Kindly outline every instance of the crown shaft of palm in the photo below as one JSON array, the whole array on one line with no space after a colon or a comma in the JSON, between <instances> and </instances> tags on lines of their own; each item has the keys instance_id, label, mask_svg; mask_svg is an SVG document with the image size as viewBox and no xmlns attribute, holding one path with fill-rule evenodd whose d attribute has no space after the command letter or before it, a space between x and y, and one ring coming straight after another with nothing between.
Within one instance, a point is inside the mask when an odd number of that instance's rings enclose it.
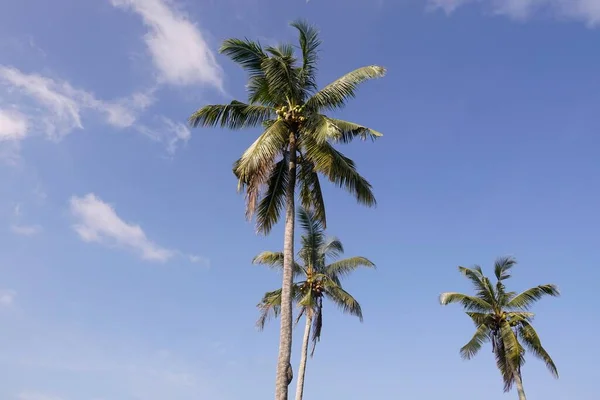
<instances>
[{"instance_id":1,"label":"crown shaft of palm","mask_svg":"<svg viewBox=\"0 0 600 400\"><path fill-rule=\"evenodd\" d=\"M366 80L382 77L386 69L376 66L363 67L346 74L318 91L316 83L316 74L320 41L317 29L299 20L291 24L298 32L300 56L296 55L291 44L263 47L259 43L245 39L227 39L219 50L242 67L249 74L247 102L233 101L229 104L204 106L190 117L191 126L220 127L238 130L262 126L264 130L253 143L234 164L233 171L238 180L238 190L245 192L247 218L256 217L257 231L267 234L279 220L281 213L285 207L284 264L282 291L280 345L277 371L276 400L287 400L286 372L290 361L292 333L291 295L294 233L295 190L299 188L299 202L305 207L314 209L317 217L326 225L325 207L319 176L324 176L334 184L347 190L362 204L372 207L376 202L369 182L359 174L353 161L334 148L334 143L348 143L355 139L376 139L381 133L352 122L330 118L322 113L342 108L355 95L357 87Z\"/></svg>"},{"instance_id":2,"label":"crown shaft of palm","mask_svg":"<svg viewBox=\"0 0 600 400\"><path fill-rule=\"evenodd\" d=\"M479 265L472 268L459 267L459 271L474 285L475 295L470 295L454 292L443 293L440 297L441 304L460 303L477 328L471 340L460 351L462 358L469 359L477 354L485 342L491 341L497 364L504 381L504 391L508 391L516 384L520 400L526 399L523 389L521 371L526 350L543 361L553 376L558 377L558 371L553 361L542 345L537 333L531 324L534 316L529 310L534 303L546 296L558 296L559 292L556 286L551 284L541 285L529 289L519 294L507 291L504 282L511 277L510 273L517 261L509 257L496 259L494 271L496 282L495 286L483 273Z\"/></svg>"}]
</instances>

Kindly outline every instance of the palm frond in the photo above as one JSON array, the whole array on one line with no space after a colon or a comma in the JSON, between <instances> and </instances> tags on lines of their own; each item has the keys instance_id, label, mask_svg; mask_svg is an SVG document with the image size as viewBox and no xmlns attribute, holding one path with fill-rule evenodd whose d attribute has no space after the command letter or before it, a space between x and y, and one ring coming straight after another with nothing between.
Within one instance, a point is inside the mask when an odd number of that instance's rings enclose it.
<instances>
[{"instance_id":1,"label":"palm frond","mask_svg":"<svg viewBox=\"0 0 600 400\"><path fill-rule=\"evenodd\" d=\"M257 208L257 230L262 233L268 233L277 222L284 207L286 190L289 181L288 162L287 153L274 167L267 182L267 191L260 201Z\"/></svg>"},{"instance_id":2,"label":"palm frond","mask_svg":"<svg viewBox=\"0 0 600 400\"><path fill-rule=\"evenodd\" d=\"M352 257L336 261L328 265L325 269L325 275L343 277L361 267L370 268L375 268L375 264L368 259L364 257L356 256L358 257Z\"/></svg>"},{"instance_id":3,"label":"palm frond","mask_svg":"<svg viewBox=\"0 0 600 400\"><path fill-rule=\"evenodd\" d=\"M282 289L277 290L265 293L261 301L257 306L260 312L260 316L256 324L259 330L263 330L265 325L268 320L272 318L277 317L280 311L281 301L281 295Z\"/></svg>"},{"instance_id":4,"label":"palm frond","mask_svg":"<svg viewBox=\"0 0 600 400\"><path fill-rule=\"evenodd\" d=\"M471 318L475 325L477 327L481 325L486 325L489 327L494 317L494 314L489 313L471 312L466 312L467 315Z\"/></svg>"},{"instance_id":5,"label":"palm frond","mask_svg":"<svg viewBox=\"0 0 600 400\"><path fill-rule=\"evenodd\" d=\"M355 97L358 85L369 79L379 78L385 75L385 68L378 66L366 66L357 69L339 78L316 93L312 97L306 101L307 108L316 112L324 110L334 110L343 107L348 100Z\"/></svg>"},{"instance_id":6,"label":"palm frond","mask_svg":"<svg viewBox=\"0 0 600 400\"><path fill-rule=\"evenodd\" d=\"M318 260L318 251L324 240L325 236L322 222L315 217L315 212L312 210L308 210L300 207L298 211L298 221L304 232L301 238L302 247L299 253L300 257L305 261L306 265L309 269L316 268Z\"/></svg>"},{"instance_id":7,"label":"palm frond","mask_svg":"<svg viewBox=\"0 0 600 400\"><path fill-rule=\"evenodd\" d=\"M331 259L336 259L344 253L344 248L342 242L338 238L334 237L328 237L325 241L319 250L319 254L320 254L324 257Z\"/></svg>"},{"instance_id":8,"label":"palm frond","mask_svg":"<svg viewBox=\"0 0 600 400\"><path fill-rule=\"evenodd\" d=\"M361 322L363 321L363 317L361 307L354 297L333 281L332 280L321 275L324 284L326 297L334 303L344 312L358 317Z\"/></svg>"},{"instance_id":9,"label":"palm frond","mask_svg":"<svg viewBox=\"0 0 600 400\"><path fill-rule=\"evenodd\" d=\"M510 300L506 306L507 308L514 309L528 309L536 302L545 296L550 296L557 297L561 294L558 289L555 285L551 284L546 284L544 285L540 285L529 289L517 295Z\"/></svg>"},{"instance_id":10,"label":"palm frond","mask_svg":"<svg viewBox=\"0 0 600 400\"><path fill-rule=\"evenodd\" d=\"M447 292L441 294L439 300L442 305L446 305L454 303L460 303L466 311L481 312L488 312L493 310L493 306L484 300L477 297L467 295L455 292Z\"/></svg>"},{"instance_id":11,"label":"palm frond","mask_svg":"<svg viewBox=\"0 0 600 400\"><path fill-rule=\"evenodd\" d=\"M233 100L230 104L224 105L207 105L198 110L188 119L192 127L214 127L218 126L234 130L257 127L265 121L271 119L275 114L275 110L271 107L259 105L251 105Z\"/></svg>"},{"instance_id":12,"label":"palm frond","mask_svg":"<svg viewBox=\"0 0 600 400\"><path fill-rule=\"evenodd\" d=\"M319 297L317 305L315 308L315 314L313 319L312 332L312 342L313 344L311 352L311 356L313 358L316 347L317 342L320 341L323 324L323 310L322 297Z\"/></svg>"},{"instance_id":13,"label":"palm frond","mask_svg":"<svg viewBox=\"0 0 600 400\"><path fill-rule=\"evenodd\" d=\"M506 279L510 278L510 271L517 263L516 259L512 257L508 256L509 257L500 257L495 261L494 270L496 278L500 281L506 280Z\"/></svg>"},{"instance_id":14,"label":"palm frond","mask_svg":"<svg viewBox=\"0 0 600 400\"><path fill-rule=\"evenodd\" d=\"M472 269L460 266L458 268L461 273L471 281L476 291L478 297L484 300L490 304L494 304L496 301L494 290L489 286L487 278L483 274L479 266L474 266Z\"/></svg>"},{"instance_id":15,"label":"palm frond","mask_svg":"<svg viewBox=\"0 0 600 400\"><path fill-rule=\"evenodd\" d=\"M559 377L558 371L551 357L544 348L538 335L533 326L526 321L522 321L518 330L519 336L529 351L544 362L549 370L555 378Z\"/></svg>"},{"instance_id":16,"label":"palm frond","mask_svg":"<svg viewBox=\"0 0 600 400\"><path fill-rule=\"evenodd\" d=\"M470 341L460 349L460 354L463 359L470 359L478 353L484 343L489 340L489 328L485 325L479 325L475 333Z\"/></svg>"},{"instance_id":17,"label":"palm frond","mask_svg":"<svg viewBox=\"0 0 600 400\"><path fill-rule=\"evenodd\" d=\"M497 366L501 374L503 380L504 386L504 392L510 391L515 381L515 373L514 369L511 365L507 357L502 340L498 337L497 342L495 349L495 357Z\"/></svg>"},{"instance_id":18,"label":"palm frond","mask_svg":"<svg viewBox=\"0 0 600 400\"><path fill-rule=\"evenodd\" d=\"M318 174L314 171L314 165L310 162L306 160L301 160L300 165L298 182L300 186L300 193L299 195L302 207L306 209L312 209L314 213L314 217L320 221L325 229L326 225L326 211L322 192Z\"/></svg>"},{"instance_id":19,"label":"palm frond","mask_svg":"<svg viewBox=\"0 0 600 400\"><path fill-rule=\"evenodd\" d=\"M352 122L326 117L329 124L329 132L333 132L329 135L334 141L344 143L350 143L356 138L363 140L369 139L374 140L384 135L377 131L357 124Z\"/></svg>"},{"instance_id":20,"label":"palm frond","mask_svg":"<svg viewBox=\"0 0 600 400\"><path fill-rule=\"evenodd\" d=\"M316 73L318 57L318 53L317 50L321 43L318 30L313 26L302 20L298 20L291 23L291 26L298 30L300 47L302 54L302 68L301 77L305 90L312 91L316 90Z\"/></svg>"},{"instance_id":21,"label":"palm frond","mask_svg":"<svg viewBox=\"0 0 600 400\"><path fill-rule=\"evenodd\" d=\"M305 140L306 150L305 157L315 164L315 170L323 174L333 183L340 187L344 188L353 195L359 203L368 206L376 206L376 200L372 190L371 184L357 172L354 162L349 158L345 156L334 148L328 143L319 143L310 140Z\"/></svg>"},{"instance_id":22,"label":"palm frond","mask_svg":"<svg viewBox=\"0 0 600 400\"><path fill-rule=\"evenodd\" d=\"M296 60L291 53L287 54L288 48L284 47L268 49L274 54L280 53L280 55L274 55L262 61L261 67L268 86L270 95L277 103L294 105L301 104L304 100L304 95L298 69L295 66Z\"/></svg>"},{"instance_id":23,"label":"palm frond","mask_svg":"<svg viewBox=\"0 0 600 400\"><path fill-rule=\"evenodd\" d=\"M263 50L259 42L255 42L248 39L238 39L232 38L224 41L219 51L222 54L226 55L249 73L251 77L259 76L263 74L261 66L264 59L269 58Z\"/></svg>"}]
</instances>

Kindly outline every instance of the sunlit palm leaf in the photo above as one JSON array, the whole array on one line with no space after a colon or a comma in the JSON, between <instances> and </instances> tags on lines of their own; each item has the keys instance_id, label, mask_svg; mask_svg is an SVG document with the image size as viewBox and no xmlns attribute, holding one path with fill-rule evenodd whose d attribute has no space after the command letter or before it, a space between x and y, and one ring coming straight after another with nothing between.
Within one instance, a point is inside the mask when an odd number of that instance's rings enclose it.
<instances>
[{"instance_id":1,"label":"sunlit palm leaf","mask_svg":"<svg viewBox=\"0 0 600 400\"><path fill-rule=\"evenodd\" d=\"M478 353L481 348L483 344L489 340L489 328L485 325L479 325L474 335L470 341L464 346L460 350L460 354L462 358L466 359L470 359Z\"/></svg>"},{"instance_id":2,"label":"sunlit palm leaf","mask_svg":"<svg viewBox=\"0 0 600 400\"><path fill-rule=\"evenodd\" d=\"M518 331L519 335L525 345L529 351L544 362L549 370L555 378L559 377L558 371L552 359L542 345L540 339L532 325L525 321L523 321Z\"/></svg>"},{"instance_id":3,"label":"sunlit palm leaf","mask_svg":"<svg viewBox=\"0 0 600 400\"><path fill-rule=\"evenodd\" d=\"M510 300L506 307L512 309L528 309L536 302L545 296L551 296L556 297L560 295L558 288L552 284L546 284L531 288L519 294Z\"/></svg>"},{"instance_id":4,"label":"sunlit palm leaf","mask_svg":"<svg viewBox=\"0 0 600 400\"><path fill-rule=\"evenodd\" d=\"M383 67L375 66L366 66L357 69L339 78L319 91L306 101L307 108L315 111L328 110L332 110L343 107L349 99L354 98L357 87L366 80L383 77L386 71Z\"/></svg>"},{"instance_id":5,"label":"sunlit palm leaf","mask_svg":"<svg viewBox=\"0 0 600 400\"><path fill-rule=\"evenodd\" d=\"M486 301L476 297L463 294L455 292L448 292L440 294L440 300L441 305L446 305L454 303L459 303L468 311L480 312L491 311L493 310L493 306L486 302Z\"/></svg>"},{"instance_id":6,"label":"sunlit palm leaf","mask_svg":"<svg viewBox=\"0 0 600 400\"><path fill-rule=\"evenodd\" d=\"M352 257L336 261L328 265L325 269L325 273L330 276L336 276L343 277L361 267L370 268L375 268L375 264L366 258L358 256L359 257Z\"/></svg>"},{"instance_id":7,"label":"sunlit palm leaf","mask_svg":"<svg viewBox=\"0 0 600 400\"><path fill-rule=\"evenodd\" d=\"M326 117L330 125L337 133L333 138L335 140L344 143L349 143L356 138L364 140L368 138L374 140L384 135L379 132L352 122L332 118Z\"/></svg>"},{"instance_id":8,"label":"sunlit palm leaf","mask_svg":"<svg viewBox=\"0 0 600 400\"><path fill-rule=\"evenodd\" d=\"M314 213L314 217L321 222L324 228L326 228L326 213L324 201L318 174L314 170L314 165L308 161L302 160L300 164L301 167L299 171L300 199L302 208L307 209L312 209Z\"/></svg>"}]
</instances>

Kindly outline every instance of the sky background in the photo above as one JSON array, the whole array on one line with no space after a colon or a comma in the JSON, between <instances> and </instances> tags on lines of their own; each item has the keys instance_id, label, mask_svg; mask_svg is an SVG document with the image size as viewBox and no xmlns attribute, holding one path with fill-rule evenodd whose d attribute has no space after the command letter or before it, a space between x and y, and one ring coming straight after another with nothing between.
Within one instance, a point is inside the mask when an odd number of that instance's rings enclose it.
<instances>
[{"instance_id":1,"label":"sky background","mask_svg":"<svg viewBox=\"0 0 600 400\"><path fill-rule=\"evenodd\" d=\"M10 400L132 400L263 399L272 398L279 322L273 321L262 334L255 329L256 305L264 292L279 287L280 276L249 263L261 250L280 250L283 230L278 225L269 237L256 236L253 224L244 220L244 197L238 194L230 165L254 139L259 131L188 130L185 119L201 105L245 98L243 71L216 51L224 38L245 36L269 44L296 39L288 22L303 17L321 28L323 41L319 78L321 86L356 67L375 63L387 67L388 76L362 86L357 99L336 115L375 128L386 135L377 143L356 143L343 148L374 186L379 207L367 210L336 188L326 187L329 233L341 238L349 255L369 256L379 269L355 273L345 285L363 305L364 324L326 305L323 338L307 369L306 397L313 400L387 398L487 400L515 399L516 393L505 394L489 347L472 361L461 361L458 351L475 330L458 306L443 308L438 303L439 292L471 290L456 266L479 264L491 275L494 258L512 254L520 261L509 284L515 291L543 283L557 283L564 296L540 302L535 325L562 376L555 381L540 361L530 358L522 374L529 398L596 400L599 315L596 295L600 257L600 160L600 74L599 31L600 0L403 0L202 0L8 0L0 3L0 373L0 398ZM298 328L292 357L296 369L301 332Z\"/></svg>"}]
</instances>

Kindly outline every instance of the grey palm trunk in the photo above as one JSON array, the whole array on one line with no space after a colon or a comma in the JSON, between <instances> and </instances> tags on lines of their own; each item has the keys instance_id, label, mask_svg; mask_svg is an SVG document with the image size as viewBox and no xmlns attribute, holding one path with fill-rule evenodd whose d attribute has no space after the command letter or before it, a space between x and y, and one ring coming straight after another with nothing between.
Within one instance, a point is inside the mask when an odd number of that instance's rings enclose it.
<instances>
[{"instance_id":1,"label":"grey palm trunk","mask_svg":"<svg viewBox=\"0 0 600 400\"><path fill-rule=\"evenodd\" d=\"M518 373L515 373L515 383L517 390L519 398L519 400L526 400L526 396L524 390L522 382L522 378L520 372L516 372Z\"/></svg>"},{"instance_id":2,"label":"grey palm trunk","mask_svg":"<svg viewBox=\"0 0 600 400\"><path fill-rule=\"evenodd\" d=\"M283 277L281 303L281 312L280 339L276 379L275 400L288 400L288 388L290 381L287 374L291 358L292 336L292 298L291 294L293 282L294 244L295 210L296 160L296 136L294 132L290 132L289 147L288 185L286 189L286 214L284 236L284 250Z\"/></svg>"},{"instance_id":3,"label":"grey palm trunk","mask_svg":"<svg viewBox=\"0 0 600 400\"><path fill-rule=\"evenodd\" d=\"M308 350L311 330L312 322L312 314L308 311L306 318L306 323L301 352L301 358L298 373L296 395L295 400L302 400L303 396L304 383L305 377L305 373L308 356Z\"/></svg>"}]
</instances>

